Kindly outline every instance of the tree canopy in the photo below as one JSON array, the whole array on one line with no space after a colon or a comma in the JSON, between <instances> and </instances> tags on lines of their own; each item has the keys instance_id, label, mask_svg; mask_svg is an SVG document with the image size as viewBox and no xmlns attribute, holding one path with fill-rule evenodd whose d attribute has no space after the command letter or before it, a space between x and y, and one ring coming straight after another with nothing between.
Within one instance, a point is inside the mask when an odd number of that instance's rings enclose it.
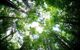
<instances>
[{"instance_id":1,"label":"tree canopy","mask_svg":"<svg viewBox=\"0 0 80 50\"><path fill-rule=\"evenodd\" d=\"M78 16L80 16L79 11L80 13L80 4L79 0L3 0L1 1L0 2L0 50L79 50L80 48L80 23L79 25L80 21L80 17Z\"/></svg>"}]
</instances>

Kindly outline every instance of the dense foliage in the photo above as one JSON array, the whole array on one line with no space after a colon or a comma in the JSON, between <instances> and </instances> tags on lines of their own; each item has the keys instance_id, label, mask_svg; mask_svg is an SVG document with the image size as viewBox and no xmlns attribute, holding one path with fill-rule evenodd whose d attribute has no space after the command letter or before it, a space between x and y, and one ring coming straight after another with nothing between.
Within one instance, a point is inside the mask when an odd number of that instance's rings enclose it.
<instances>
[{"instance_id":1,"label":"dense foliage","mask_svg":"<svg viewBox=\"0 0 80 50\"><path fill-rule=\"evenodd\" d=\"M2 0L4 1L0 1L0 50L79 50L80 48L80 32L79 34L80 30L80 19L79 15L80 17L79 11L80 13L80 7L79 7L80 5L79 0Z\"/></svg>"}]
</instances>

